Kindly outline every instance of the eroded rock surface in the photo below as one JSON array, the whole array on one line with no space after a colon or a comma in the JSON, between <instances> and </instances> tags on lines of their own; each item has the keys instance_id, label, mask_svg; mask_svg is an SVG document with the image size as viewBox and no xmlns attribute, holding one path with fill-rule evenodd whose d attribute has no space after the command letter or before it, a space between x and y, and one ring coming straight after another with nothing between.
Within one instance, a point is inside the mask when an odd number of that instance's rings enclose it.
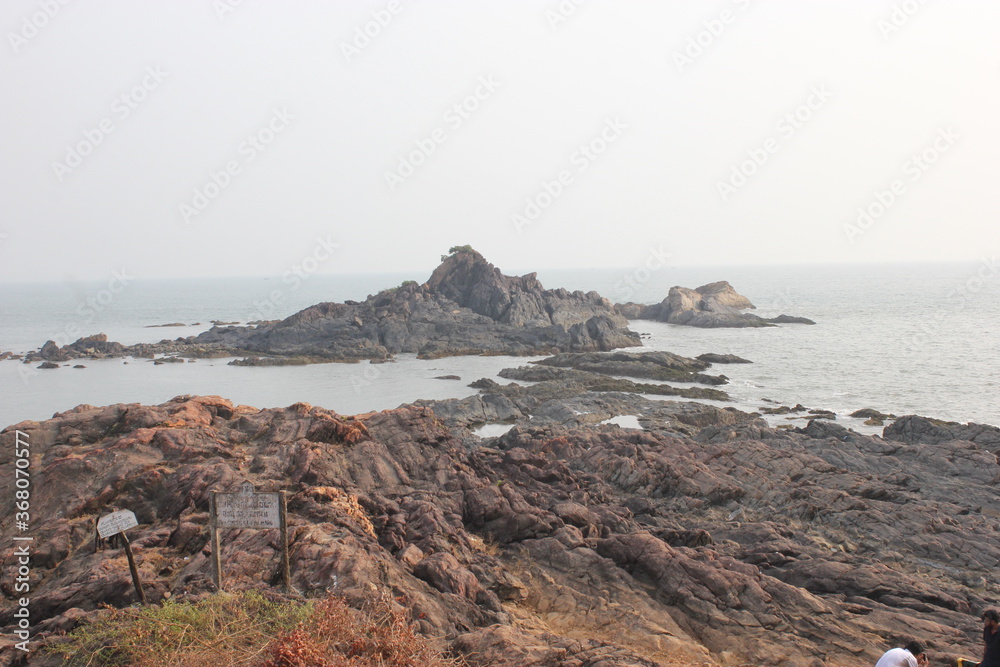
<instances>
[{"instance_id":1,"label":"eroded rock surface","mask_svg":"<svg viewBox=\"0 0 1000 667\"><path fill-rule=\"evenodd\" d=\"M538 361L539 365L574 369L605 374L664 381L692 382L715 385L725 384L728 379L724 376L712 376L700 373L711 365L711 361L688 358L664 351L629 352L616 352L608 354L578 353L566 353L557 355Z\"/></svg>"},{"instance_id":2,"label":"eroded rock surface","mask_svg":"<svg viewBox=\"0 0 1000 667\"><path fill-rule=\"evenodd\" d=\"M991 445L958 438L913 444L860 435L835 424L810 423L805 429L775 430L753 415L696 404L672 404L621 394L582 393L572 397L506 396L487 390L478 396L349 417L305 404L263 411L215 397L180 397L162 405L82 406L43 422L24 422L0 434L0 470L11 471L16 430L28 436L32 453L34 557L33 619L40 634L70 627L103 602L122 606L135 600L120 549L94 550L94 520L114 508L133 509L141 525L129 532L152 601L211 591L207 509L211 490L231 490L247 479L263 490L288 493L293 585L307 595L338 592L353 600L376 588L401 599L421 631L442 638L474 664L613 666L665 664L871 665L884 650L915 634L929 645L935 661L976 653L979 611L1000 596L994 574L1000 562L1000 468ZM265 586L276 581L278 563L275 531L232 530L226 534L221 554L230 587ZM581 423L588 410L654 412L658 404L662 418L643 415L643 430ZM482 440L469 432L467 416L474 411L519 422L500 438ZM16 563L5 549L0 590L10 600ZM13 475L2 474L0 495L12 498ZM12 535L14 516L5 508L0 531ZM0 622L9 638L12 611L6 604Z\"/></svg>"}]
</instances>

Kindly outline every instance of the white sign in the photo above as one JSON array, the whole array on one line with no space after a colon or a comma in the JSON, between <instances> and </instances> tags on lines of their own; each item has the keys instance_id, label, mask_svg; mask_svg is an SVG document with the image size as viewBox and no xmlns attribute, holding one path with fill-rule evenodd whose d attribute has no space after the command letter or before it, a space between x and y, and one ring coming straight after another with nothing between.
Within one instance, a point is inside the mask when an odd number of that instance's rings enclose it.
<instances>
[{"instance_id":1,"label":"white sign","mask_svg":"<svg viewBox=\"0 0 1000 667\"><path fill-rule=\"evenodd\" d=\"M244 483L239 493L216 493L216 514L218 528L280 528L280 498L278 493L254 493L252 484Z\"/></svg>"},{"instance_id":2,"label":"white sign","mask_svg":"<svg viewBox=\"0 0 1000 667\"><path fill-rule=\"evenodd\" d=\"M100 538L104 539L117 534L131 528L138 526L137 520L133 512L129 510L120 510L99 519L97 527Z\"/></svg>"}]
</instances>

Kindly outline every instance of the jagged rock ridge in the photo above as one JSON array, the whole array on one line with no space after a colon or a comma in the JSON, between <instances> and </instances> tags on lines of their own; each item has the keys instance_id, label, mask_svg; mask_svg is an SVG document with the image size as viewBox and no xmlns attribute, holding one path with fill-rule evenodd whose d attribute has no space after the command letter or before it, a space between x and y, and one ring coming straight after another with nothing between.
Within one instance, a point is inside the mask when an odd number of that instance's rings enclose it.
<instances>
[{"instance_id":1,"label":"jagged rock ridge","mask_svg":"<svg viewBox=\"0 0 1000 667\"><path fill-rule=\"evenodd\" d=\"M369 297L364 302L318 303L281 321L251 326L216 326L201 335L155 344L142 344L126 347L108 341L102 334L60 348L50 341L37 354L38 359L63 361L85 355L129 355L146 357L164 353L186 356L265 355L300 361L332 361L385 360L398 353L413 353L425 358L471 354L537 355L561 351L599 351L641 345L638 335L626 329L627 321L600 294L544 289L533 273L519 277L506 276L474 250L460 249L446 257L427 282L421 285L411 281Z\"/></svg>"}]
</instances>

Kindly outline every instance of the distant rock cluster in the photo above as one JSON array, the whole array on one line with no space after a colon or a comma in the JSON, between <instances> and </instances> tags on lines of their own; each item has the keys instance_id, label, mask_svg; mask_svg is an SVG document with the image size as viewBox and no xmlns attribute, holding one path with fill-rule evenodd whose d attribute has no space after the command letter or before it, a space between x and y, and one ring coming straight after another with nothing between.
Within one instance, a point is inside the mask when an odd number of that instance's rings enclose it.
<instances>
[{"instance_id":1,"label":"distant rock cluster","mask_svg":"<svg viewBox=\"0 0 1000 667\"><path fill-rule=\"evenodd\" d=\"M661 304L614 304L597 293L544 288L533 273L517 277L507 276L470 247L454 247L423 285L412 281L370 296L364 302L324 303L313 305L283 320L241 326L213 320L214 327L200 335L129 346L110 341L101 333L61 347L51 340L27 356L26 361L60 362L78 358L179 356L191 358L237 356L236 365L261 366L328 362L383 361L403 352L429 359L462 355L542 355L560 352L598 352L643 345L638 334L628 330L628 319L648 319L699 327L755 327L811 320L783 315L770 321L741 311L755 306L723 280L692 290L674 286Z\"/></svg>"}]
</instances>

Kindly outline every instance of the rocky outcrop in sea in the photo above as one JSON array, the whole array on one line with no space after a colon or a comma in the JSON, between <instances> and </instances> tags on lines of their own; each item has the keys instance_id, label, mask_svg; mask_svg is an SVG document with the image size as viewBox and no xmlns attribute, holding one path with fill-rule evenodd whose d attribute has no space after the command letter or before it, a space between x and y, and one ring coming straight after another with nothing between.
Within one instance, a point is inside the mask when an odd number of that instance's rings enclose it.
<instances>
[{"instance_id":1,"label":"rocky outcrop in sea","mask_svg":"<svg viewBox=\"0 0 1000 667\"><path fill-rule=\"evenodd\" d=\"M693 289L676 286L671 288L666 298L658 304L647 305L632 303L616 304L616 310L629 319L644 319L705 328L732 327L763 327L786 323L816 324L807 318L784 315L767 319L742 311L756 308L748 299L741 295L726 281L718 281Z\"/></svg>"},{"instance_id":2,"label":"rocky outcrop in sea","mask_svg":"<svg viewBox=\"0 0 1000 667\"><path fill-rule=\"evenodd\" d=\"M460 355L541 355L556 352L600 351L641 345L638 335L628 330L626 319L617 313L610 302L595 292L544 289L534 273L518 277L507 276L469 247L454 248L423 285L410 281L357 302L315 304L281 321L261 323L254 326L215 326L200 335L152 344L128 346L108 342L103 333L60 348L50 340L37 352L29 355L29 360L60 361L89 356L126 356L149 357L159 354L193 357L246 356L245 365L270 365L337 361L386 360L399 353L412 353L427 359Z\"/></svg>"},{"instance_id":3,"label":"rocky outcrop in sea","mask_svg":"<svg viewBox=\"0 0 1000 667\"><path fill-rule=\"evenodd\" d=\"M241 357L231 363L246 366L292 365L329 362L384 361L404 352L428 359L462 355L510 355L519 356L606 351L642 345L639 335L627 329L628 319L648 319L700 327L755 327L794 322L814 323L809 320L785 315L767 320L742 311L755 306L723 280L691 290L675 286L661 303L649 305L631 303L615 305L597 293L544 288L533 272L519 277L505 275L469 246L454 247L423 285L410 281L368 297L365 301L327 302L313 305L282 320L241 326L214 321L214 327L200 335L128 346L108 340L105 334L92 335L61 347L49 340L40 349L25 356L25 363L62 362L82 358L126 357L149 358L156 356L195 358Z\"/></svg>"}]
</instances>

